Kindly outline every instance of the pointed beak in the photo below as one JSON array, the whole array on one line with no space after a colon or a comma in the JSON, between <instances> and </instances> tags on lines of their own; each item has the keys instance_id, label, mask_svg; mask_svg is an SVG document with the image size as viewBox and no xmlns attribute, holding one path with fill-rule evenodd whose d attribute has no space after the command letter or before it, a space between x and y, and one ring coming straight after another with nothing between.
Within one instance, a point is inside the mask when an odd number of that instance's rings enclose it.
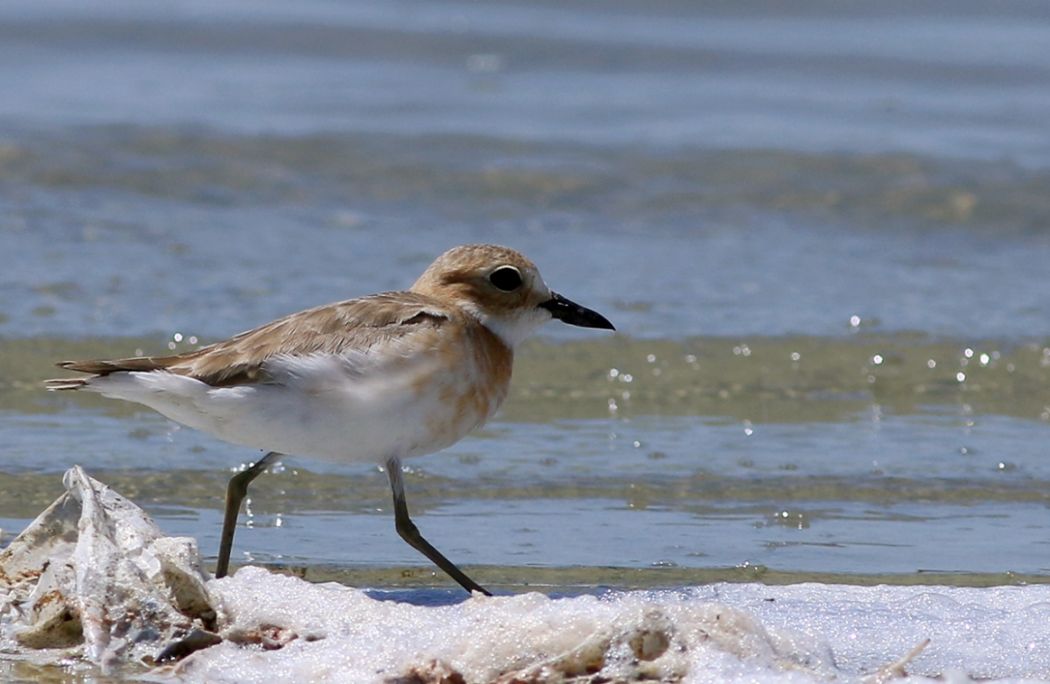
<instances>
[{"instance_id":1,"label":"pointed beak","mask_svg":"<svg viewBox=\"0 0 1050 684\"><path fill-rule=\"evenodd\" d=\"M581 306L570 300L554 292L549 300L542 303L538 306L551 312L553 318L574 326L615 330L614 326L602 315L594 311Z\"/></svg>"}]
</instances>

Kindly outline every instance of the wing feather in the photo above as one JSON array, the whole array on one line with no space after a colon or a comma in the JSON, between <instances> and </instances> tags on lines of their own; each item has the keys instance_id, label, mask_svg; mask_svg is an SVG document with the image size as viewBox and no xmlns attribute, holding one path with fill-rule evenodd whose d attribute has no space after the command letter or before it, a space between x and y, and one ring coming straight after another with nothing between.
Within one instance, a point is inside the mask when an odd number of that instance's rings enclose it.
<instances>
[{"instance_id":1,"label":"wing feather","mask_svg":"<svg viewBox=\"0 0 1050 684\"><path fill-rule=\"evenodd\" d=\"M391 292L340 302L298 312L192 352L168 356L148 356L109 360L67 361L56 364L62 368L102 376L117 372L165 370L176 374L188 376L217 387L264 382L268 380L267 361L273 358L356 352L365 352L375 346L438 328L460 314L428 296L409 292ZM77 380L47 381L51 389L77 389Z\"/></svg>"}]
</instances>

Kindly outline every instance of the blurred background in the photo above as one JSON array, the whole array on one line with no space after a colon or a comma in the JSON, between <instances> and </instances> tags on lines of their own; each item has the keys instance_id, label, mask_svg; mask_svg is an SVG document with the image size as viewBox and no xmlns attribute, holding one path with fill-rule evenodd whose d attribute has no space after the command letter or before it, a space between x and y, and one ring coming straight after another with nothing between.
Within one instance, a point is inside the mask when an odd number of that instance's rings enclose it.
<instances>
[{"instance_id":1,"label":"blurred background","mask_svg":"<svg viewBox=\"0 0 1050 684\"><path fill-rule=\"evenodd\" d=\"M216 551L225 480L258 454L176 426L148 410L95 397L45 394L39 387L58 359L188 350L308 306L409 285L436 255L456 243L508 243L536 260L551 287L611 318L618 335L550 326L519 355L511 397L497 420L450 450L408 463L408 500L425 535L484 584L679 585L720 578L979 583L1040 580L1050 569L1050 11L1045 2L755 2L498 0L491 2L107 2L6 0L0 9L0 539L4 544L61 491L60 473L75 462L145 507L168 533L195 536L210 559ZM385 585L446 582L394 533L385 476L376 469L291 458L255 486L233 560L292 566L311 576Z\"/></svg>"}]
</instances>

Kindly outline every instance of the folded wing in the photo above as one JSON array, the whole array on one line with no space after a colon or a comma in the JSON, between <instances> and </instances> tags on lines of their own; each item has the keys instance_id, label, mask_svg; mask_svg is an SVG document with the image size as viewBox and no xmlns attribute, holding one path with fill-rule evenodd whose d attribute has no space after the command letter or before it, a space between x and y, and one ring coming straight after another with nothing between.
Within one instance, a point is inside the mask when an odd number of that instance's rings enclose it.
<instances>
[{"instance_id":1,"label":"folded wing","mask_svg":"<svg viewBox=\"0 0 1050 684\"><path fill-rule=\"evenodd\" d=\"M438 328L452 319L454 313L430 297L409 292L380 294L304 310L198 350L170 356L146 356L107 360L66 361L58 363L58 367L103 377L114 373L164 371L193 378L217 388L264 382L272 379L267 371L267 361L276 358L301 357L322 354L340 355L366 352L377 345L386 345L398 339ZM48 390L75 390L90 384L91 377L45 380Z\"/></svg>"}]
</instances>

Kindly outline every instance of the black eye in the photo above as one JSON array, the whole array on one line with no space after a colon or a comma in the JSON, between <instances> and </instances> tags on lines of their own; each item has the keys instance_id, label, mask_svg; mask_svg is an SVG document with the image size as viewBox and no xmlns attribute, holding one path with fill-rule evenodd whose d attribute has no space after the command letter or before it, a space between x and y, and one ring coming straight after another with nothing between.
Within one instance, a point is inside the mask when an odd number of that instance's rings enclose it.
<instances>
[{"instance_id":1,"label":"black eye","mask_svg":"<svg viewBox=\"0 0 1050 684\"><path fill-rule=\"evenodd\" d=\"M503 291L510 292L516 289L522 285L522 278L520 272L515 268L511 266L503 266L494 270L489 276L489 280L494 286Z\"/></svg>"}]
</instances>

